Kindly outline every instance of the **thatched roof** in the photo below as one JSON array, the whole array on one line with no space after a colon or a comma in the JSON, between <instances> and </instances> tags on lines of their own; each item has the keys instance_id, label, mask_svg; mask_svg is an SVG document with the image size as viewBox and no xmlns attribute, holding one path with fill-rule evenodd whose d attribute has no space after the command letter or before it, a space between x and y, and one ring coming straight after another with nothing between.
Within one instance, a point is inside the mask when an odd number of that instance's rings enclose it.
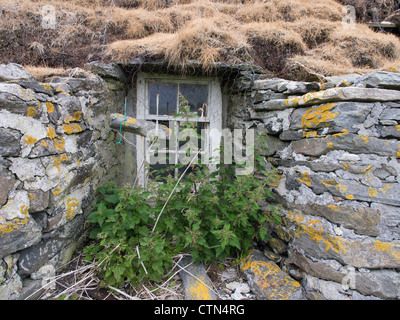
<instances>
[{"instance_id":1,"label":"thatched roof","mask_svg":"<svg viewBox=\"0 0 400 320\"><path fill-rule=\"evenodd\" d=\"M260 66L277 75L295 78L303 78L309 74L336 75L346 73L361 73L373 70L389 69L393 72L400 63L400 40L394 35L373 31L364 24L355 23L355 29L346 29L343 23L342 4L332 0L286 0L120 0L110 1L94 0L22 1L0 0L0 9L5 13L0 24L0 63L12 62L53 67L80 66L89 61L96 60L114 61L126 64L132 61L163 61L172 66L183 69L191 61L198 61L206 71L218 63L248 63ZM46 30L41 27L43 16L40 9L47 4L54 5L57 21L57 28Z\"/></svg>"}]
</instances>

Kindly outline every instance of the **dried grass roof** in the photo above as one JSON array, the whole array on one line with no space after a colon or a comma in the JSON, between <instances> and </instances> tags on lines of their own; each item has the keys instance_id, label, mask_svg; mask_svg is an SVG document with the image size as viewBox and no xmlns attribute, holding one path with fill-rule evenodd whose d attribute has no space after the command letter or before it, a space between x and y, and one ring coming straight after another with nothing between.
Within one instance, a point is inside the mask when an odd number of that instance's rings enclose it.
<instances>
[{"instance_id":1,"label":"dried grass roof","mask_svg":"<svg viewBox=\"0 0 400 320\"><path fill-rule=\"evenodd\" d=\"M294 78L301 78L310 71L317 74L332 75L347 73L361 73L379 69L386 69L400 65L400 42L397 36L375 32L362 24L356 24L356 29L345 29L342 24L342 4L332 0L286 0L116 0L112 1L100 0L17 1L0 0L0 9L4 13L0 25L0 59L2 63L11 61L26 64L56 67L80 66L89 61L101 59L126 63L134 59L144 61L167 61L170 65L182 68L190 61L196 60L202 63L205 69L211 68L217 62L256 64L278 75ZM54 5L57 21L57 28L46 30L41 27L42 9L45 4Z\"/></svg>"}]
</instances>

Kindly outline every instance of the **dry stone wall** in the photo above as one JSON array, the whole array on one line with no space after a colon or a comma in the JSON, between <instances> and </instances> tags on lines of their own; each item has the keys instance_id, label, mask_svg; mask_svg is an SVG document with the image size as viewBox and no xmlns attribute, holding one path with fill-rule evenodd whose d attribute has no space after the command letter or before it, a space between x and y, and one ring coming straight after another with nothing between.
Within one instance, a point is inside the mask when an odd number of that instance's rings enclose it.
<instances>
[{"instance_id":1,"label":"dry stone wall","mask_svg":"<svg viewBox=\"0 0 400 320\"><path fill-rule=\"evenodd\" d=\"M374 72L363 76L353 75L327 78L325 83L289 81L257 75L253 87L231 97L229 104L232 115L229 126L240 128L255 128L259 133L268 132L268 150L263 151L267 167L275 167L280 175L274 186L275 201L283 205L282 224L275 227L273 233L274 241L269 241L269 247L277 252L287 254L286 269L301 282L309 298L344 299L400 299L400 90L400 73Z\"/></svg>"},{"instance_id":2,"label":"dry stone wall","mask_svg":"<svg viewBox=\"0 0 400 320\"><path fill-rule=\"evenodd\" d=\"M97 186L108 181L119 181L122 173L118 147L115 143L115 132L110 130L108 117L109 113L123 110L124 93L118 76L103 69L103 74L108 75L107 81L95 74L78 69L71 70L71 76L55 78L45 83L39 82L18 64L0 65L0 268L0 299L24 299L40 288L44 272L51 266L55 269L69 260L85 231L84 223Z\"/></svg>"}]
</instances>

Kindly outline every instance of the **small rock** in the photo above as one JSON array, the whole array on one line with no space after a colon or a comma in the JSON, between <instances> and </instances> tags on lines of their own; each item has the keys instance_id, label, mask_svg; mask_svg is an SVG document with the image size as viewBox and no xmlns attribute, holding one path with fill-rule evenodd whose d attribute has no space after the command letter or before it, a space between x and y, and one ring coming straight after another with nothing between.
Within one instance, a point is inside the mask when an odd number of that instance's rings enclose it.
<instances>
[{"instance_id":1,"label":"small rock","mask_svg":"<svg viewBox=\"0 0 400 320\"><path fill-rule=\"evenodd\" d=\"M221 274L221 280L224 281L229 281L237 278L238 275L236 269L234 268L230 268L226 270Z\"/></svg>"},{"instance_id":2,"label":"small rock","mask_svg":"<svg viewBox=\"0 0 400 320\"><path fill-rule=\"evenodd\" d=\"M285 273L273 262L269 260L260 252L256 250L251 250L246 258L241 261L241 269L245 276L251 289L256 295L259 300L299 300L304 299L303 292L300 283L291 278L290 276Z\"/></svg>"},{"instance_id":3,"label":"small rock","mask_svg":"<svg viewBox=\"0 0 400 320\"><path fill-rule=\"evenodd\" d=\"M14 63L10 63L6 65L4 64L0 64L0 81L25 80L34 80L34 76L25 70L22 65L21 65Z\"/></svg>"},{"instance_id":4,"label":"small rock","mask_svg":"<svg viewBox=\"0 0 400 320\"><path fill-rule=\"evenodd\" d=\"M179 265L182 269L179 273L183 284L185 295L185 300L216 300L218 297L212 289L212 284L207 274L203 264L191 264L193 258L189 257L185 257L180 261Z\"/></svg>"}]
</instances>

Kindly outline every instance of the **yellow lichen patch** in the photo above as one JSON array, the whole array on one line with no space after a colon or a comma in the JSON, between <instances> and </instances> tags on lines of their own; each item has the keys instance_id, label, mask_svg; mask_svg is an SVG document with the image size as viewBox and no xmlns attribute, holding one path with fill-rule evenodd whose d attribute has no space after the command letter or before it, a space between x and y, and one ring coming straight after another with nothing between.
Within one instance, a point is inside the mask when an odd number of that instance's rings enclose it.
<instances>
[{"instance_id":1,"label":"yellow lichen patch","mask_svg":"<svg viewBox=\"0 0 400 320\"><path fill-rule=\"evenodd\" d=\"M78 133L84 130L77 124L75 123L70 124L68 123L66 124L64 124L63 127L64 131L68 134Z\"/></svg>"},{"instance_id":2,"label":"yellow lichen patch","mask_svg":"<svg viewBox=\"0 0 400 320\"><path fill-rule=\"evenodd\" d=\"M336 186L337 184L337 182L333 179L329 179L327 180L321 180L321 182L324 186L329 187Z\"/></svg>"},{"instance_id":3,"label":"yellow lichen patch","mask_svg":"<svg viewBox=\"0 0 400 320\"><path fill-rule=\"evenodd\" d=\"M127 118L126 123L131 124L135 124L136 123L136 119L134 118L128 117L128 120Z\"/></svg>"},{"instance_id":4,"label":"yellow lichen patch","mask_svg":"<svg viewBox=\"0 0 400 320\"><path fill-rule=\"evenodd\" d=\"M338 211L339 209L337 205L333 205L331 204L326 206L329 206L327 207L334 211Z\"/></svg>"},{"instance_id":5,"label":"yellow lichen patch","mask_svg":"<svg viewBox=\"0 0 400 320\"><path fill-rule=\"evenodd\" d=\"M395 244L388 242L382 242L378 240L376 240L374 244L374 248L379 252L386 252L390 254L396 259L400 259L400 252L396 250L393 248Z\"/></svg>"},{"instance_id":6,"label":"yellow lichen patch","mask_svg":"<svg viewBox=\"0 0 400 320\"><path fill-rule=\"evenodd\" d=\"M300 233L306 234L322 248L322 246L325 248L325 252L328 252L330 250L337 253L345 253L347 250L343 240L341 238L334 236L328 234L323 231L317 229L310 225L300 225L301 229Z\"/></svg>"},{"instance_id":7,"label":"yellow lichen patch","mask_svg":"<svg viewBox=\"0 0 400 320\"><path fill-rule=\"evenodd\" d=\"M286 99L285 104L288 106L294 106L298 105L298 103L300 99L300 97L295 97L297 98L290 98Z\"/></svg>"},{"instance_id":8,"label":"yellow lichen patch","mask_svg":"<svg viewBox=\"0 0 400 320\"><path fill-rule=\"evenodd\" d=\"M81 121L82 113L82 111L76 111L75 113L74 111L74 115L75 121Z\"/></svg>"},{"instance_id":9,"label":"yellow lichen patch","mask_svg":"<svg viewBox=\"0 0 400 320\"><path fill-rule=\"evenodd\" d=\"M241 261L241 268L243 272L249 269L254 273L256 285L260 288L265 296L267 300L288 300L294 292L298 291L300 284L296 281L284 273L282 271L275 263L259 260L252 261L251 250L247 258Z\"/></svg>"},{"instance_id":10,"label":"yellow lichen patch","mask_svg":"<svg viewBox=\"0 0 400 320\"><path fill-rule=\"evenodd\" d=\"M372 198L377 196L377 190L375 188L371 187L369 187L368 192L369 196Z\"/></svg>"},{"instance_id":11,"label":"yellow lichen patch","mask_svg":"<svg viewBox=\"0 0 400 320\"><path fill-rule=\"evenodd\" d=\"M50 84L46 83L41 83L40 81L40 83L44 89L48 90L52 90L52 88Z\"/></svg>"},{"instance_id":12,"label":"yellow lichen patch","mask_svg":"<svg viewBox=\"0 0 400 320\"><path fill-rule=\"evenodd\" d=\"M344 253L348 251L345 245L345 240L335 236L325 233L321 221L317 219L306 223L304 223L305 217L304 215L298 212L294 213L292 212L288 212L288 219L295 223L297 227L294 236L298 238L302 235L306 235L312 240L316 242L320 247L325 249L325 253L330 250L337 253Z\"/></svg>"},{"instance_id":13,"label":"yellow lichen patch","mask_svg":"<svg viewBox=\"0 0 400 320\"><path fill-rule=\"evenodd\" d=\"M28 107L27 114L28 115L26 116L33 117L37 114L37 110L33 107Z\"/></svg>"},{"instance_id":14,"label":"yellow lichen patch","mask_svg":"<svg viewBox=\"0 0 400 320\"><path fill-rule=\"evenodd\" d=\"M47 113L52 113L54 111L54 107L53 103L49 102L46 102Z\"/></svg>"},{"instance_id":15,"label":"yellow lichen patch","mask_svg":"<svg viewBox=\"0 0 400 320\"><path fill-rule=\"evenodd\" d=\"M24 141L24 143L28 144L29 145L34 144L39 140L31 136L27 135Z\"/></svg>"},{"instance_id":16,"label":"yellow lichen patch","mask_svg":"<svg viewBox=\"0 0 400 320\"><path fill-rule=\"evenodd\" d=\"M329 103L322 106L314 108L312 108L306 111L306 112L302 118L302 128L314 128L323 123L329 120L331 120L337 117L339 113L337 112L331 112L331 108L332 109L337 105L334 103Z\"/></svg>"},{"instance_id":17,"label":"yellow lichen patch","mask_svg":"<svg viewBox=\"0 0 400 320\"><path fill-rule=\"evenodd\" d=\"M327 145L329 148L333 148L333 143L332 142L328 142Z\"/></svg>"},{"instance_id":18,"label":"yellow lichen patch","mask_svg":"<svg viewBox=\"0 0 400 320\"><path fill-rule=\"evenodd\" d=\"M53 162L53 167L55 167L57 168L59 173L61 172L61 168L60 166L62 162L67 161L68 161L68 158L66 154L65 153L63 154L58 157L54 156L53 158L54 164Z\"/></svg>"},{"instance_id":19,"label":"yellow lichen patch","mask_svg":"<svg viewBox=\"0 0 400 320\"><path fill-rule=\"evenodd\" d=\"M368 166L360 172L363 174L369 174L370 172L373 168L371 165L368 165Z\"/></svg>"},{"instance_id":20,"label":"yellow lichen patch","mask_svg":"<svg viewBox=\"0 0 400 320\"><path fill-rule=\"evenodd\" d=\"M369 142L368 137L369 136L363 135L359 135L359 136L364 142L366 144Z\"/></svg>"},{"instance_id":21,"label":"yellow lichen patch","mask_svg":"<svg viewBox=\"0 0 400 320\"><path fill-rule=\"evenodd\" d=\"M396 154L397 158L400 158L400 144L398 145L399 149Z\"/></svg>"},{"instance_id":22,"label":"yellow lichen patch","mask_svg":"<svg viewBox=\"0 0 400 320\"><path fill-rule=\"evenodd\" d=\"M55 130L54 128L50 127L48 127L47 131L47 135L50 139L54 139L56 135Z\"/></svg>"},{"instance_id":23,"label":"yellow lichen patch","mask_svg":"<svg viewBox=\"0 0 400 320\"><path fill-rule=\"evenodd\" d=\"M62 138L58 138L60 139L54 139L54 144L55 148L59 150L59 151L63 151L63 150L65 146L65 140Z\"/></svg>"},{"instance_id":24,"label":"yellow lichen patch","mask_svg":"<svg viewBox=\"0 0 400 320\"><path fill-rule=\"evenodd\" d=\"M52 190L52 192L54 196L58 196L62 192L60 187L58 186Z\"/></svg>"},{"instance_id":25,"label":"yellow lichen patch","mask_svg":"<svg viewBox=\"0 0 400 320\"><path fill-rule=\"evenodd\" d=\"M384 187L380 188L381 192L385 195L388 190L392 188L393 188L393 186L389 184L386 184Z\"/></svg>"},{"instance_id":26,"label":"yellow lichen patch","mask_svg":"<svg viewBox=\"0 0 400 320\"><path fill-rule=\"evenodd\" d=\"M56 87L55 92L60 94L69 95L69 94L65 92L62 88L62 85L60 85Z\"/></svg>"},{"instance_id":27,"label":"yellow lichen patch","mask_svg":"<svg viewBox=\"0 0 400 320\"><path fill-rule=\"evenodd\" d=\"M196 300L212 300L211 293L210 295L210 290L204 283L205 281L204 276L197 276L198 280L189 286L189 295L191 299Z\"/></svg>"},{"instance_id":28,"label":"yellow lichen patch","mask_svg":"<svg viewBox=\"0 0 400 320\"><path fill-rule=\"evenodd\" d=\"M77 209L79 205L79 201L75 198L68 198L67 201L67 206L66 219L69 220L73 219L75 215L76 209Z\"/></svg>"},{"instance_id":29,"label":"yellow lichen patch","mask_svg":"<svg viewBox=\"0 0 400 320\"><path fill-rule=\"evenodd\" d=\"M300 172L300 176L302 177L296 179L301 183L305 183L308 187L309 186L311 185L311 181L309 177L309 173L308 172L304 172L302 175Z\"/></svg>"},{"instance_id":30,"label":"yellow lichen patch","mask_svg":"<svg viewBox=\"0 0 400 320\"><path fill-rule=\"evenodd\" d=\"M19 218L14 218L12 221L8 222L2 222L3 218L0 221L0 236L5 235L3 234L9 233L18 228L19 226L24 225L27 223L29 214L28 213L28 209L30 208L25 205L21 205L20 210L20 214L21 212L24 216L23 220Z\"/></svg>"},{"instance_id":31,"label":"yellow lichen patch","mask_svg":"<svg viewBox=\"0 0 400 320\"><path fill-rule=\"evenodd\" d=\"M341 133L334 134L331 136L336 137L338 137L346 135L350 132L349 131L345 129L343 129Z\"/></svg>"},{"instance_id":32,"label":"yellow lichen patch","mask_svg":"<svg viewBox=\"0 0 400 320\"><path fill-rule=\"evenodd\" d=\"M349 200L354 200L354 195L350 194L349 194L344 197Z\"/></svg>"},{"instance_id":33,"label":"yellow lichen patch","mask_svg":"<svg viewBox=\"0 0 400 320\"><path fill-rule=\"evenodd\" d=\"M334 179L330 179L326 180L321 180L321 182L324 186L329 187L333 187L338 191L342 193L343 193L348 190L347 186L344 185L336 182Z\"/></svg>"},{"instance_id":34,"label":"yellow lichen patch","mask_svg":"<svg viewBox=\"0 0 400 320\"><path fill-rule=\"evenodd\" d=\"M318 137L317 131L308 131L310 132L303 131L303 136L306 138L314 137Z\"/></svg>"},{"instance_id":35,"label":"yellow lichen patch","mask_svg":"<svg viewBox=\"0 0 400 320\"><path fill-rule=\"evenodd\" d=\"M42 140L41 143L43 147L47 147L47 142L44 140Z\"/></svg>"}]
</instances>

